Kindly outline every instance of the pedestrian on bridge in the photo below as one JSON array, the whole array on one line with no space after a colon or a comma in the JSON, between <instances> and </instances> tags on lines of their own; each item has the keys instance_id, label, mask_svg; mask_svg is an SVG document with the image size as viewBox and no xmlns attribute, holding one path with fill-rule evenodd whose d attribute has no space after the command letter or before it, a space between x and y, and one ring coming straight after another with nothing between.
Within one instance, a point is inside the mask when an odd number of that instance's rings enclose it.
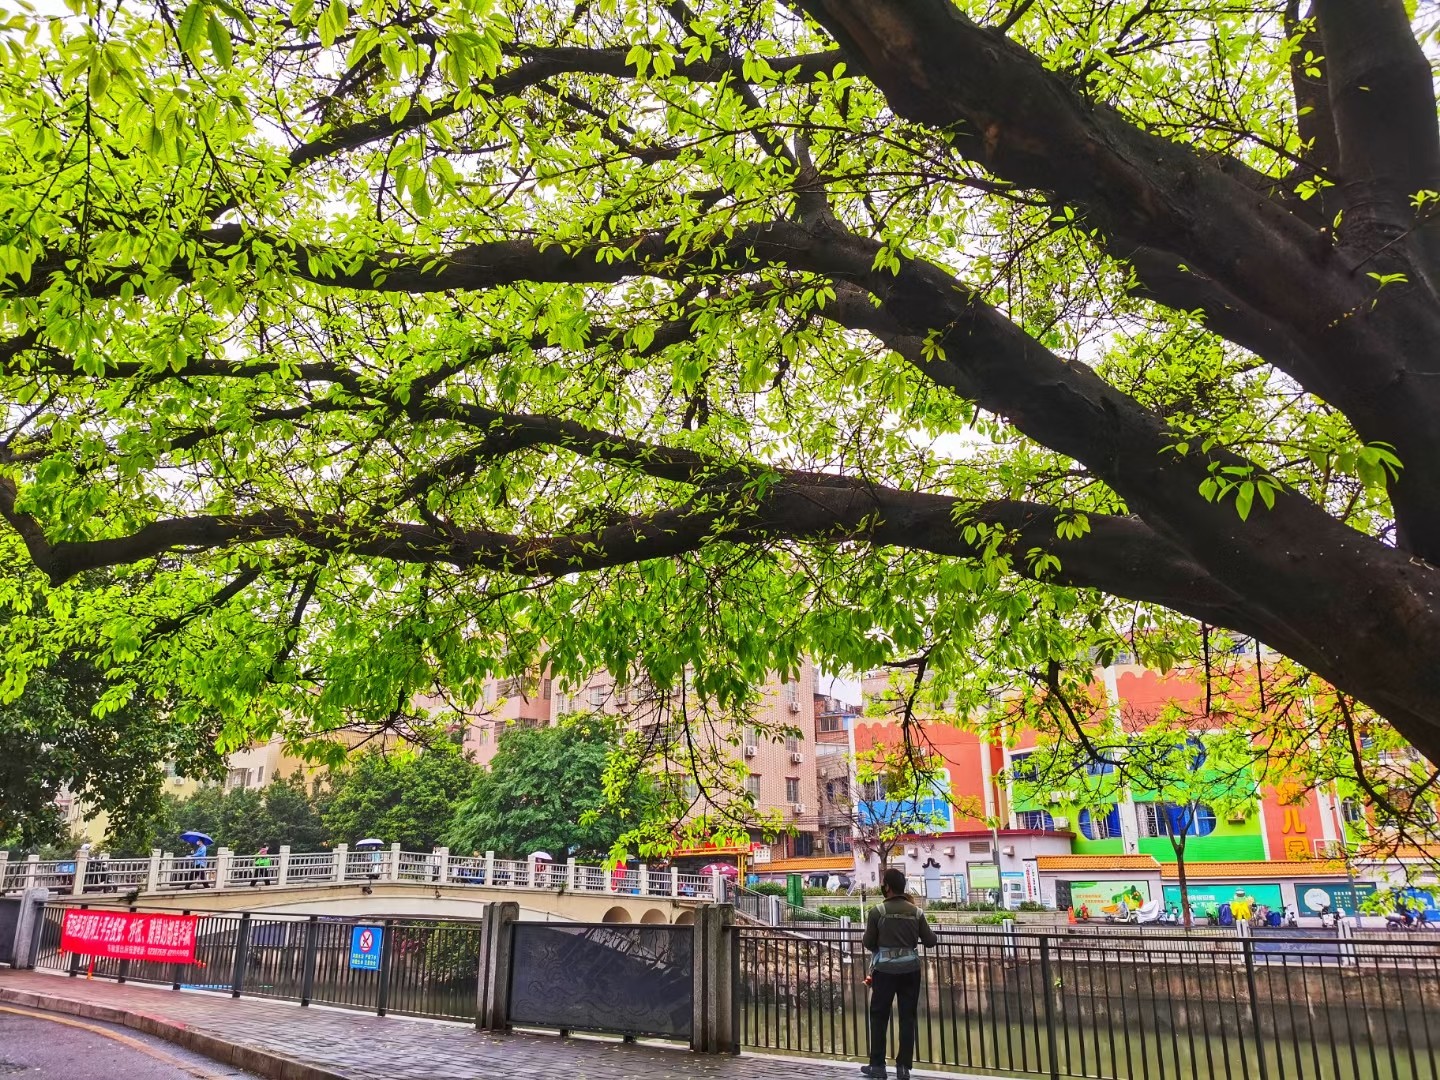
<instances>
[{"instance_id":1,"label":"pedestrian on bridge","mask_svg":"<svg viewBox=\"0 0 1440 1080\"><path fill-rule=\"evenodd\" d=\"M882 877L883 902L870 910L862 941L864 948L873 953L869 982L871 986L870 1019L870 1063L861 1069L862 1075L877 1080L887 1078L886 1059L887 1036L892 1006L898 1000L899 1037L895 1055L897 1080L909 1080L916 1041L918 999L921 987L921 962L918 946L935 947L937 940L923 913L906 893L906 877L899 868L889 868Z\"/></svg>"}]
</instances>

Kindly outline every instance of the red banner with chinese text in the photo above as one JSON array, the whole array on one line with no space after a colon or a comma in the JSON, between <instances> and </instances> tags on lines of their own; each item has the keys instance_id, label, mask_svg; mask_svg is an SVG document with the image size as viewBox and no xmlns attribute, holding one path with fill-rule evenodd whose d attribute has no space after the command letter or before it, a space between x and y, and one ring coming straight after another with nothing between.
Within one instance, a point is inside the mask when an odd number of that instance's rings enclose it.
<instances>
[{"instance_id":1,"label":"red banner with chinese text","mask_svg":"<svg viewBox=\"0 0 1440 1080\"><path fill-rule=\"evenodd\" d=\"M66 910L62 926L61 951L97 957L177 963L194 963L198 916L72 910Z\"/></svg>"}]
</instances>

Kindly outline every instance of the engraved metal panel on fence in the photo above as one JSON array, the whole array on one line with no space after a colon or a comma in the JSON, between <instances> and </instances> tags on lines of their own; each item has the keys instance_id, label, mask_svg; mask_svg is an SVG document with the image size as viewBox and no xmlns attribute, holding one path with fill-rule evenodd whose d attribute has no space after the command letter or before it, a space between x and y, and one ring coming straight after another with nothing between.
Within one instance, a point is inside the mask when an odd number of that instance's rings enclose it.
<instances>
[{"instance_id":1,"label":"engraved metal panel on fence","mask_svg":"<svg viewBox=\"0 0 1440 1080\"><path fill-rule=\"evenodd\" d=\"M693 927L517 923L514 927L510 1019L514 1024L686 1039L691 1036L693 991Z\"/></svg>"}]
</instances>

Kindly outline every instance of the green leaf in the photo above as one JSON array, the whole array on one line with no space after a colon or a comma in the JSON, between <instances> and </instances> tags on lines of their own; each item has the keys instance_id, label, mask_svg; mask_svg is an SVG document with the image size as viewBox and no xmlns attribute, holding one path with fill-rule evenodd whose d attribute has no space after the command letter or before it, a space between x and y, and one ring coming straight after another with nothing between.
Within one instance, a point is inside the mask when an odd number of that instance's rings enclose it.
<instances>
[{"instance_id":1,"label":"green leaf","mask_svg":"<svg viewBox=\"0 0 1440 1080\"><path fill-rule=\"evenodd\" d=\"M1239 484L1236 499L1236 510L1241 520L1247 520L1250 513L1255 493L1255 482L1247 480Z\"/></svg>"},{"instance_id":2,"label":"green leaf","mask_svg":"<svg viewBox=\"0 0 1440 1080\"><path fill-rule=\"evenodd\" d=\"M215 12L210 12L207 24L207 36L216 60L224 67L228 68L232 65L233 57L233 50L230 32Z\"/></svg>"},{"instance_id":3,"label":"green leaf","mask_svg":"<svg viewBox=\"0 0 1440 1080\"><path fill-rule=\"evenodd\" d=\"M208 7L207 0L192 0L183 13L177 29L178 38L182 49L187 52L192 52L200 46L206 30Z\"/></svg>"}]
</instances>

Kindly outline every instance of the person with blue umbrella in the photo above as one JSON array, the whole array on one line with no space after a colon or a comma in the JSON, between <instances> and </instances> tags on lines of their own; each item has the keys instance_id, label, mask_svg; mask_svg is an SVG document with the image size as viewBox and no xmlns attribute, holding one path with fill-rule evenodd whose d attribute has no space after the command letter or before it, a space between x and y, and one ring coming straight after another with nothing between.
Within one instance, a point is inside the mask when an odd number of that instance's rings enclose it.
<instances>
[{"instance_id":1,"label":"person with blue umbrella","mask_svg":"<svg viewBox=\"0 0 1440 1080\"><path fill-rule=\"evenodd\" d=\"M195 845L190 857L192 869L185 886L188 891L197 880L202 888L207 887L205 877L208 864L208 849L214 842L212 838L206 834L191 829L179 834L180 841Z\"/></svg>"}]
</instances>

